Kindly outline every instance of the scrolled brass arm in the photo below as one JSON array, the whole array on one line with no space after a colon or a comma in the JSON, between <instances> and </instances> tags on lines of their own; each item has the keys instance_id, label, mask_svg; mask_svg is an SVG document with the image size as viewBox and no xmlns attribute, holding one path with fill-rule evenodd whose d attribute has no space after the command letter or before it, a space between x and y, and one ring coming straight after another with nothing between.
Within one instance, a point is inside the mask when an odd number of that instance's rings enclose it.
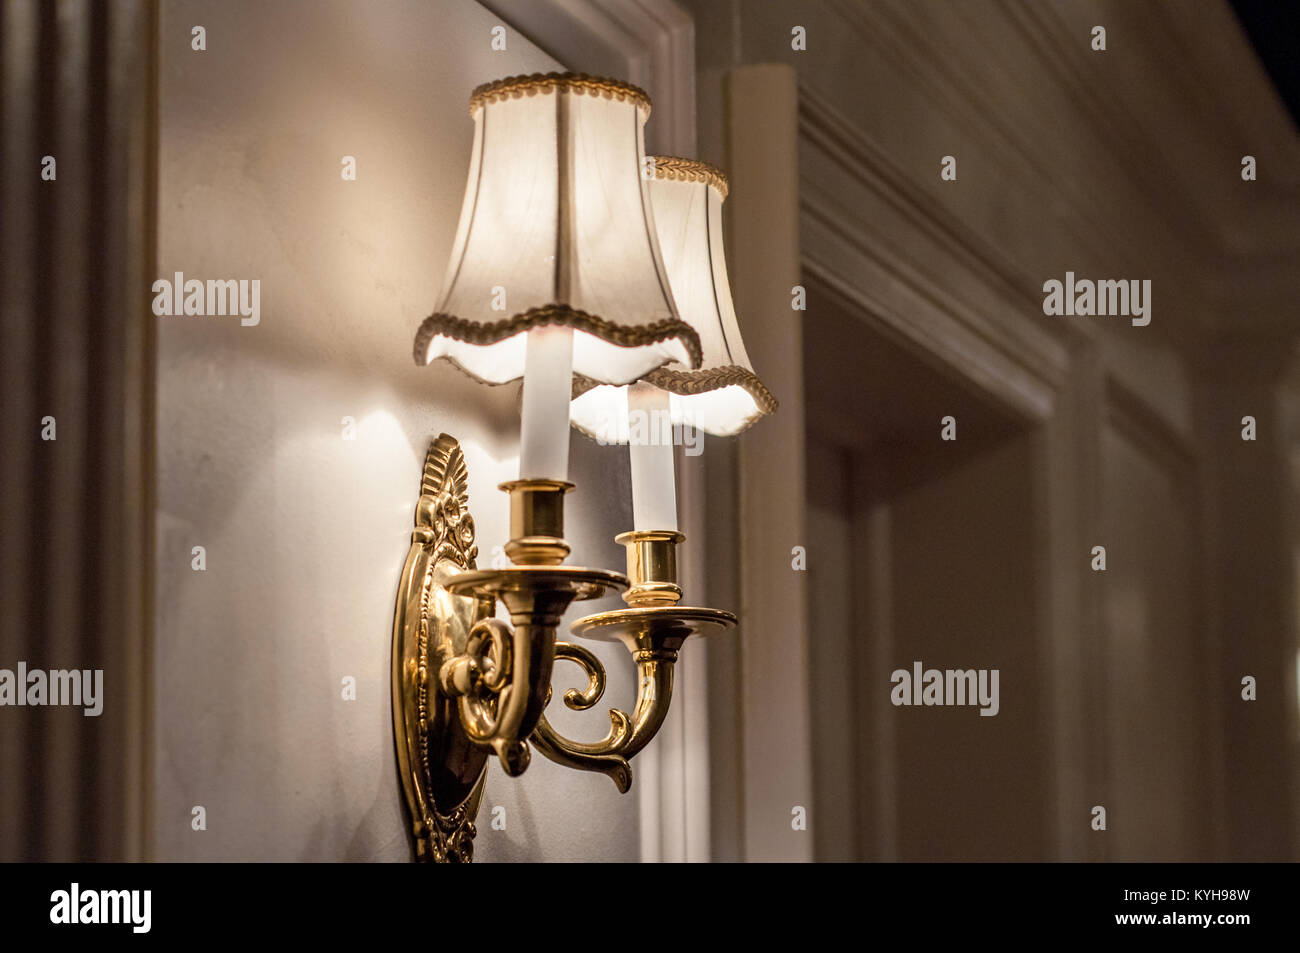
<instances>
[{"instance_id":1,"label":"scrolled brass arm","mask_svg":"<svg viewBox=\"0 0 1300 953\"><path fill-rule=\"evenodd\" d=\"M558 762L587 770L607 770L609 757L630 760L652 741L664 723L671 704L674 685L674 668L681 648L688 637L706 635L732 628L737 620L733 614L721 610L677 605L681 592L676 580L675 547L684 537L672 530L623 533L616 539L627 548L628 577L631 584L624 597L629 607L587 616L572 623L571 632L581 638L620 642L630 653L637 668L637 698L631 717L614 708L610 716L628 724L627 731L612 734L599 743L577 743L561 737L543 718L534 737L542 738L538 748ZM592 678L588 693L577 693L583 704L598 681ZM582 648L580 657L599 665L592 655ZM569 658L583 664L571 650Z\"/></svg>"},{"instance_id":2,"label":"scrolled brass arm","mask_svg":"<svg viewBox=\"0 0 1300 953\"><path fill-rule=\"evenodd\" d=\"M512 537L505 549L515 565L497 569L467 569L453 574L445 583L448 593L475 597L485 602L489 613L498 602L509 612L510 624L489 615L481 617L470 628L462 650L446 657L438 671L437 686L444 697L455 700L460 728L470 745L494 750L508 775L521 775L530 762L529 738L535 733L549 699L558 625L572 601L596 597L608 589L622 590L627 584L626 577L610 571L560 565L569 548L562 538L562 498L572 485L554 480L522 480L503 485L510 493ZM580 706L588 699L594 704L603 688L604 672L589 669L589 690L572 694L572 701ZM614 722L614 735L621 728Z\"/></svg>"},{"instance_id":3,"label":"scrolled brass arm","mask_svg":"<svg viewBox=\"0 0 1300 953\"><path fill-rule=\"evenodd\" d=\"M565 766L609 775L623 794L630 789L631 771L627 762L649 744L663 724L670 706L673 689L673 669L677 654L676 650L659 647L638 649L633 653L638 673L638 694L632 717L617 708L610 708L611 730L604 740L596 742L576 742L562 736L543 715L533 736L533 743L545 756ZM598 701L605 687L605 672L599 660L587 648L559 641L556 645L556 657L575 662L588 673L589 683L586 693L571 688L565 695L565 706L575 710L588 710Z\"/></svg>"},{"instance_id":4,"label":"scrolled brass arm","mask_svg":"<svg viewBox=\"0 0 1300 953\"><path fill-rule=\"evenodd\" d=\"M535 747L551 760L566 767L607 774L622 794L630 789L632 777L630 767L620 751L630 734L631 722L626 713L615 707L609 711L610 731L602 741L591 743L574 742L560 735L543 715L531 739ZM589 678L586 690L570 689L563 694L565 706L577 712L593 708L603 695L606 684L605 668L591 650L572 643L556 642L555 659L571 661L582 668Z\"/></svg>"},{"instance_id":5,"label":"scrolled brass arm","mask_svg":"<svg viewBox=\"0 0 1300 953\"><path fill-rule=\"evenodd\" d=\"M543 714L530 740L533 746L551 761L568 768L604 774L611 779L620 793L626 793L631 789L632 773L628 759L618 754L593 754L580 750L584 745L569 741L558 734Z\"/></svg>"},{"instance_id":6,"label":"scrolled brass arm","mask_svg":"<svg viewBox=\"0 0 1300 953\"><path fill-rule=\"evenodd\" d=\"M526 770L529 758L525 735L533 727L526 723L530 697L528 687L544 676L538 669L544 668L549 676L549 661L537 657L536 634L531 626L510 626L496 618L485 618L476 622L470 630L464 653L447 659L439 670L439 686L445 695L456 699L462 728L470 742L494 749L508 774L515 776Z\"/></svg>"},{"instance_id":7,"label":"scrolled brass arm","mask_svg":"<svg viewBox=\"0 0 1300 953\"><path fill-rule=\"evenodd\" d=\"M566 707L576 711L588 710L598 702L603 695L606 685L606 673L603 665L591 651L573 643L559 641L555 642L555 659L573 662L581 668L588 677L588 685L585 690L569 689L563 694ZM618 709L611 709L611 719L626 724L626 715Z\"/></svg>"}]
</instances>

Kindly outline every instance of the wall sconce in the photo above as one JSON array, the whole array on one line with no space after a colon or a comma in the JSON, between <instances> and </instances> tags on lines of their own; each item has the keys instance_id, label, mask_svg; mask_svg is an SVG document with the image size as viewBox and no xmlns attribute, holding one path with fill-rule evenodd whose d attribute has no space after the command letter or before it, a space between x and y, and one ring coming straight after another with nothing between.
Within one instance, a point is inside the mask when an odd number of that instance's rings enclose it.
<instances>
[{"instance_id":1,"label":"wall sconce","mask_svg":"<svg viewBox=\"0 0 1300 953\"><path fill-rule=\"evenodd\" d=\"M685 638L731 629L736 616L721 610L680 605L672 440L639 439L647 421L661 438L669 422L723 435L739 432L776 404L748 365L732 305L721 244L721 209L726 179L706 164L666 157L645 163L644 132L650 101L637 87L580 74L541 74L492 82L475 90L469 103L476 130L465 199L440 304L415 335L415 361L447 360L487 384L524 378L519 479L502 485L510 500L509 568L478 569L464 455L454 437L442 433L426 456L412 540L399 586L393 633L393 706L398 762L418 861L470 861L489 754L513 777L527 769L531 746L560 765L607 774L622 793L632 785L629 762L661 727L671 702L674 663ZM616 538L627 550L627 573L568 566L563 521L572 399L573 425L610 442L630 443L635 529ZM596 706L605 688L605 669L588 648L555 638L570 603L621 590L627 608L586 616L570 626L578 638L621 641L639 670L638 695L632 715L612 708L607 737L596 743L574 742L559 735L545 717L555 659L576 663L589 677L586 689L565 692L564 704L579 712ZM498 600L508 609L510 625L494 617Z\"/></svg>"}]
</instances>

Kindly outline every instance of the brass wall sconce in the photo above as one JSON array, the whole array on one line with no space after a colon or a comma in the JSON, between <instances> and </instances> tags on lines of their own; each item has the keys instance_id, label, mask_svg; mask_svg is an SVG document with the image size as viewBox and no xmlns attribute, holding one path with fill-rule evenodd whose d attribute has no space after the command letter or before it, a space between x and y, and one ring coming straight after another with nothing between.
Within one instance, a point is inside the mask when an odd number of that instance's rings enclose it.
<instances>
[{"instance_id":1,"label":"brass wall sconce","mask_svg":"<svg viewBox=\"0 0 1300 953\"><path fill-rule=\"evenodd\" d=\"M654 738L670 709L675 661L686 638L723 632L737 623L730 611L681 605L676 566L677 533L672 441L638 440L631 423L639 413L660 414L662 423L732 435L776 407L744 355L727 281L721 241L722 173L704 164L670 157L645 163L643 130L650 99L636 87L580 74L548 74L502 80L476 89L469 107L477 125L466 199L439 308L415 335L416 362L447 359L486 383L524 378L520 478L500 486L509 495L511 540L504 547L512 566L479 570L464 453L453 436L439 435L426 456L410 547L399 584L393 634L393 709L398 761L417 861L470 861L489 756L513 777L527 770L533 748L563 766L606 774L622 793L633 783L629 761ZM626 548L627 572L568 566L564 527L569 425L630 445L635 529L616 538ZM588 677L586 689L565 691L564 705L579 712L595 708L605 690L606 672L589 648L557 637L571 603L620 590L627 607L581 617L570 626L578 639L622 642L640 676L633 712L609 709L609 731L600 742L575 742L559 734L545 717L555 660L574 662ZM505 320L490 303L501 288L519 304ZM495 617L498 603L507 609L509 624Z\"/></svg>"},{"instance_id":2,"label":"brass wall sconce","mask_svg":"<svg viewBox=\"0 0 1300 953\"><path fill-rule=\"evenodd\" d=\"M563 565L563 496L573 485L556 481L522 480L501 486L510 495L513 567L476 570L473 520L468 511L467 470L459 443L444 433L428 450L412 542L401 579L394 628L394 714L399 763L418 860L471 861L475 818L482 794L487 759L494 752L508 775L518 776L529 766L530 744L559 765L607 774L621 793L631 789L630 759L646 746L662 724L671 702L674 663L687 636L723 631L736 623L735 615L721 610L676 606L675 547L683 537L671 532L631 532L618 537L628 549L628 574ZM588 616L573 623L572 632L582 638L623 641L641 676L634 713L610 709L610 733L598 743L577 743L560 736L544 717L555 659L575 662L588 674L587 690L566 692L564 704L579 712L594 707L604 692L606 674L597 657L581 645L556 640L561 617L572 602L597 597L608 590L624 591L628 608ZM494 617L497 600L508 608L510 626Z\"/></svg>"}]
</instances>

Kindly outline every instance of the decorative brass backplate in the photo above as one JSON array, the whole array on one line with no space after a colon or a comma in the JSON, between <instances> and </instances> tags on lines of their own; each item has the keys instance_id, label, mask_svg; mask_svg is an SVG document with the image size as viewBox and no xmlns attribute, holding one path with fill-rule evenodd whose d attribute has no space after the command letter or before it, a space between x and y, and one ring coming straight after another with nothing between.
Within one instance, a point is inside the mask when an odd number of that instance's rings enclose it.
<instances>
[{"instance_id":1,"label":"decorative brass backplate","mask_svg":"<svg viewBox=\"0 0 1300 953\"><path fill-rule=\"evenodd\" d=\"M453 576L474 569L477 550L473 520L468 509L468 474L463 452L456 439L442 433L427 451L411 544L399 585L394 619L392 664L394 729L398 764L418 861L471 862L476 818L482 796L488 751L471 743L462 729L455 702L436 690L439 670L446 660L464 653L472 626L495 612L492 596L455 595L445 587Z\"/></svg>"}]
</instances>

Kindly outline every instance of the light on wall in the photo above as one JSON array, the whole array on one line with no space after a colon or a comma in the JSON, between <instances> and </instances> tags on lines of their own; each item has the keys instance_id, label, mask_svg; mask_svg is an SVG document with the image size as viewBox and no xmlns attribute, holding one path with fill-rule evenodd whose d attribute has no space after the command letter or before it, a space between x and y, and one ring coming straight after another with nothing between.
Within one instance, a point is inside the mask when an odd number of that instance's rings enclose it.
<instances>
[{"instance_id":1,"label":"light on wall","mask_svg":"<svg viewBox=\"0 0 1300 953\"><path fill-rule=\"evenodd\" d=\"M737 433L776 405L746 358L728 287L721 242L721 206L727 183L716 169L690 160L644 157L644 127L650 99L637 87L580 74L548 74L509 78L477 88L469 101L475 136L465 200L438 310L423 322L414 340L417 363L448 360L487 384L524 378L519 479L502 485L510 499L509 568L479 570L464 455L455 439L443 433L428 451L394 618L393 705L399 767L418 860L470 861L488 757L495 752L508 775L522 774L534 747L558 764L607 774L624 793L633 778L628 761L654 737L669 710L677 655L685 639L734 627L735 615L718 609L681 606L676 570L677 527L671 440L660 439L670 423L724 435ZM627 574L567 565L563 525L571 402L574 426L628 444L632 464L634 529L617 537L627 552ZM610 732L598 743L576 743L559 735L545 717L554 660L569 660L587 672L587 689L566 691L563 703L577 711L593 708L604 691L605 669L587 648L555 638L562 616L572 602L622 590L627 608L587 616L571 624L574 636L623 642L639 671L634 711L609 710ZM509 625L494 617L499 600L511 615ZM638 439L638 424L647 420L652 439Z\"/></svg>"}]
</instances>

